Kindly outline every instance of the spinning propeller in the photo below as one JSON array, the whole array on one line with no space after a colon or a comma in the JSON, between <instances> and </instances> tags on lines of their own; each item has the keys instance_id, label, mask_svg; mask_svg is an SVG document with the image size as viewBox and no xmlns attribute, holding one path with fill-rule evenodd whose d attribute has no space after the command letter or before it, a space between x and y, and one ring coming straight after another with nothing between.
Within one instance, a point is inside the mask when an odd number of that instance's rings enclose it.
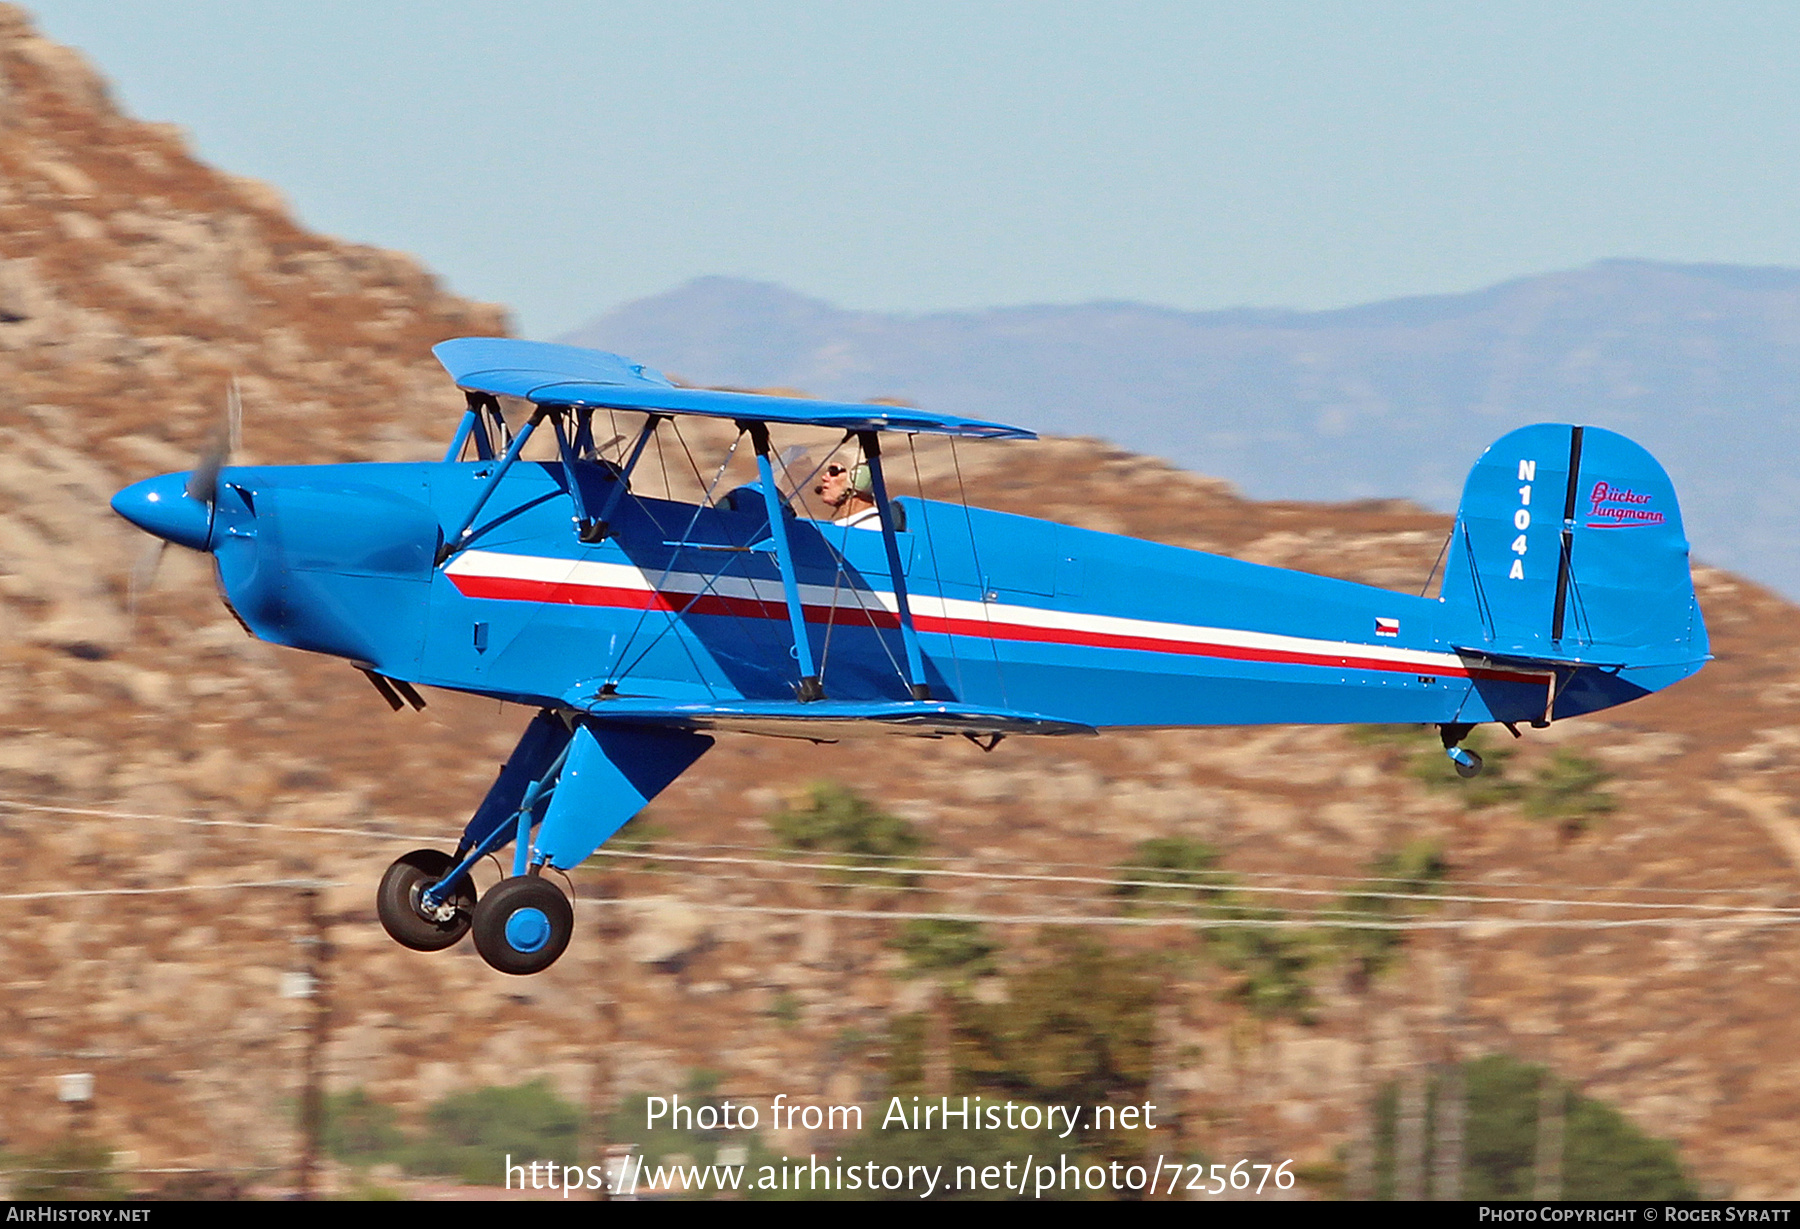
<instances>
[{"instance_id":1,"label":"spinning propeller","mask_svg":"<svg viewBox=\"0 0 1800 1229\"><path fill-rule=\"evenodd\" d=\"M231 454L241 446L241 399L237 380L234 375L229 384L225 419L215 430L211 445L203 456L200 466L191 473L183 491L188 497L211 505L216 497L218 476Z\"/></svg>"},{"instance_id":2,"label":"spinning propeller","mask_svg":"<svg viewBox=\"0 0 1800 1229\"><path fill-rule=\"evenodd\" d=\"M178 491L172 489L171 476L137 484L116 496L112 505L121 515L155 536L136 561L130 574L127 609L134 623L139 599L153 584L165 550L170 542L203 552L208 545L220 473L241 444L242 405L236 376L229 384L225 416L215 430L198 466L188 474Z\"/></svg>"}]
</instances>

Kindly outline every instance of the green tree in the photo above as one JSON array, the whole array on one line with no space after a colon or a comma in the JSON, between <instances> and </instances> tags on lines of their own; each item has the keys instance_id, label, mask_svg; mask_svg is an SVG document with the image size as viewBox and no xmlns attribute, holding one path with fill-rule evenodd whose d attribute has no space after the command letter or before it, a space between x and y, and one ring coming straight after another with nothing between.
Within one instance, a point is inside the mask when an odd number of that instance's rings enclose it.
<instances>
[{"instance_id":1,"label":"green tree","mask_svg":"<svg viewBox=\"0 0 1800 1229\"><path fill-rule=\"evenodd\" d=\"M1247 925L1213 926L1202 930L1206 951L1221 968L1232 975L1224 988L1223 995L1263 1019L1286 1017L1310 1023L1315 1000L1308 975L1322 954L1318 939L1311 932L1271 925L1286 920L1282 911L1245 905L1231 889L1234 877L1218 868L1221 854L1208 843L1181 836L1148 839L1135 847L1131 860L1115 868L1114 895L1124 899L1127 912L1146 911L1155 906L1186 906L1201 918L1252 923Z\"/></svg>"},{"instance_id":2,"label":"green tree","mask_svg":"<svg viewBox=\"0 0 1800 1229\"><path fill-rule=\"evenodd\" d=\"M851 866L905 866L905 860L923 851L927 842L908 821L883 811L851 789L833 782L814 782L800 797L769 816L768 823L779 843L789 849L840 855L843 864ZM898 877L856 875L845 882L869 882L873 877L892 881Z\"/></svg>"},{"instance_id":3,"label":"green tree","mask_svg":"<svg viewBox=\"0 0 1800 1229\"><path fill-rule=\"evenodd\" d=\"M1138 1104L1147 1096L1154 1054L1156 1005L1165 980L1156 958L1114 952L1086 934L1066 928L1045 931L1032 963L1006 976L1002 1001L991 1003L955 998L950 1001L953 1092L1037 1105ZM889 1082L893 1094L923 1093L930 1027L926 1012L895 1019L889 1037ZM1075 1142L1121 1158L1142 1147L1141 1131L1093 1135L1090 1123L1063 1144L1072 1151Z\"/></svg>"},{"instance_id":4,"label":"green tree","mask_svg":"<svg viewBox=\"0 0 1800 1229\"><path fill-rule=\"evenodd\" d=\"M544 1079L510 1087L490 1086L447 1096L428 1109L426 1137L406 1149L405 1166L412 1173L454 1174L468 1183L503 1185L505 1157L510 1154L515 1162L548 1161L571 1166L577 1161L581 1115L578 1109L558 1096Z\"/></svg>"},{"instance_id":5,"label":"green tree","mask_svg":"<svg viewBox=\"0 0 1800 1229\"><path fill-rule=\"evenodd\" d=\"M1576 837L1597 819L1614 810L1614 800L1601 788L1611 777L1594 762L1568 748L1558 748L1547 765L1541 768L1524 792L1522 810L1527 817L1555 823L1564 838Z\"/></svg>"},{"instance_id":6,"label":"green tree","mask_svg":"<svg viewBox=\"0 0 1800 1229\"><path fill-rule=\"evenodd\" d=\"M1529 1199L1534 1195L1541 1083L1547 1070L1503 1055L1490 1055L1463 1064L1466 1095L1465 1165L1462 1192L1466 1200ZM1571 1200L1691 1200L1699 1196L1672 1143L1647 1136L1611 1105L1576 1094L1570 1096L1566 1118L1562 1197ZM1377 1197L1393 1198L1397 1090L1390 1084L1377 1101ZM1435 1132L1426 1131L1426 1171L1434 1167ZM1440 1085L1434 1079L1428 1091L1427 1112L1435 1115Z\"/></svg>"},{"instance_id":7,"label":"green tree","mask_svg":"<svg viewBox=\"0 0 1800 1229\"><path fill-rule=\"evenodd\" d=\"M934 976L946 982L966 983L970 979L993 973L993 956L1001 945L985 933L977 922L948 919L914 919L904 924L890 944L904 955L910 976Z\"/></svg>"},{"instance_id":8,"label":"green tree","mask_svg":"<svg viewBox=\"0 0 1800 1229\"><path fill-rule=\"evenodd\" d=\"M1154 1013L1162 982L1152 958L1115 953L1089 935L1072 929L1054 928L1043 934L1041 958L1009 980L1007 1002L982 1006L992 1065L987 1069L1001 1084L1011 1083L1020 1094L1043 1103L1090 1104L1139 1100L1151 1076L1154 1040Z\"/></svg>"},{"instance_id":9,"label":"green tree","mask_svg":"<svg viewBox=\"0 0 1800 1229\"><path fill-rule=\"evenodd\" d=\"M1432 893L1448 875L1448 866L1438 842L1428 838L1414 840L1398 850L1379 854L1368 866L1369 879L1346 896L1340 907L1349 921L1383 924L1397 923L1421 913L1427 902L1404 899ZM1366 926L1345 925L1337 929L1333 939L1340 953L1350 962L1352 981L1359 988L1389 969L1406 940L1405 931Z\"/></svg>"},{"instance_id":10,"label":"green tree","mask_svg":"<svg viewBox=\"0 0 1800 1229\"><path fill-rule=\"evenodd\" d=\"M1304 1025L1313 1022L1316 1000L1309 975L1325 954L1317 936L1308 930L1283 928L1275 925L1227 925L1204 932L1208 953L1224 969L1236 976L1224 989L1224 998L1239 1004L1260 1019L1287 1018ZM1286 919L1280 910L1227 905L1220 908L1220 915L1248 922L1279 923Z\"/></svg>"},{"instance_id":11,"label":"green tree","mask_svg":"<svg viewBox=\"0 0 1800 1229\"><path fill-rule=\"evenodd\" d=\"M11 1197L19 1202L72 1200L83 1201L114 1200L125 1198L128 1192L113 1165L113 1150L106 1145L80 1134L65 1137L43 1153L15 1159L8 1167L16 1173Z\"/></svg>"},{"instance_id":12,"label":"green tree","mask_svg":"<svg viewBox=\"0 0 1800 1229\"><path fill-rule=\"evenodd\" d=\"M1129 860L1114 869L1120 881L1113 886L1113 894L1128 902L1128 909L1140 904L1161 903L1180 905L1206 905L1222 899L1224 886L1231 884L1231 876L1217 869L1220 852L1207 842L1181 837L1161 837L1145 840L1136 846Z\"/></svg>"}]
</instances>

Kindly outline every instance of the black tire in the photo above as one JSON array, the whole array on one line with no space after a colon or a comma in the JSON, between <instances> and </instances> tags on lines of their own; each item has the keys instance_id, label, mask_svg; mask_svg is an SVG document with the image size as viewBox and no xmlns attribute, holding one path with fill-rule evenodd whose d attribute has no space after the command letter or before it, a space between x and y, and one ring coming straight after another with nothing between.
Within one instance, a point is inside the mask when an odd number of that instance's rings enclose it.
<instances>
[{"instance_id":1,"label":"black tire","mask_svg":"<svg viewBox=\"0 0 1800 1229\"><path fill-rule=\"evenodd\" d=\"M487 892L475 907L473 924L474 940L481 957L492 967L506 974L527 975L542 971L557 960L569 944L573 928L573 909L568 899L556 885L540 877L522 876L503 880Z\"/></svg>"},{"instance_id":2,"label":"black tire","mask_svg":"<svg viewBox=\"0 0 1800 1229\"><path fill-rule=\"evenodd\" d=\"M469 931L477 901L473 884L468 874L457 884L447 903L454 905L456 914L445 922L426 917L419 911L420 892L443 877L457 862L441 850L414 850L395 861L384 875L377 893L377 912L384 929L399 944L415 951L440 951L457 944Z\"/></svg>"},{"instance_id":3,"label":"black tire","mask_svg":"<svg viewBox=\"0 0 1800 1229\"><path fill-rule=\"evenodd\" d=\"M1471 750L1464 749L1464 754L1468 756L1470 762L1454 761L1455 768L1459 776L1465 779L1470 779L1479 775L1483 771L1484 762L1479 754Z\"/></svg>"}]
</instances>

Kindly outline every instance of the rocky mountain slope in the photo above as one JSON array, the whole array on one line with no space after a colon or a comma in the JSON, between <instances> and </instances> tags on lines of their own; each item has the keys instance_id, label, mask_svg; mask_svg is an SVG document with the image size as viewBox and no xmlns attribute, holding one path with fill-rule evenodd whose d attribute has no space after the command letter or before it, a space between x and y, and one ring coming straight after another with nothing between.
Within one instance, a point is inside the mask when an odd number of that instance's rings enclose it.
<instances>
[{"instance_id":1,"label":"rocky mountain slope","mask_svg":"<svg viewBox=\"0 0 1800 1229\"><path fill-rule=\"evenodd\" d=\"M351 668L251 642L216 601L201 563L174 550L132 618L127 578L144 541L106 509L111 492L142 475L189 466L215 426L230 375L243 383L247 459L288 463L433 456L461 404L427 353L441 337L503 329L497 310L451 298L406 258L304 234L270 191L196 164L174 132L119 115L91 68L0 11L0 843L10 941L0 949L0 1150L39 1150L71 1124L56 1077L96 1076L84 1129L118 1147L146 1185L169 1169L223 1170L275 1190L290 1180L310 1001L282 997L283 976L313 958L302 883L321 881L332 1021L325 1077L416 1113L448 1090L541 1077L596 1112L630 1094L682 1092L703 1069L731 1096L877 1103L890 1021L923 1005L927 986L901 977L888 913L907 909L985 915L1008 963L1027 959L1044 916L1083 920L1110 945L1192 953L1188 929L1126 926L1101 880L1144 839L1175 835L1210 842L1245 883L1274 884L1297 917L1371 859L1421 836L1441 841L1463 901L1432 915L1457 927L1412 934L1402 974L1359 996L1321 965L1314 1022L1260 1021L1220 996L1221 973L1203 958L1173 962L1159 1021L1159 1087L1175 1106L1173 1151L1327 1163L1361 1131L1361 1093L1418 1059L1499 1051L1543 1063L1678 1144L1708 1190L1791 1198L1800 1078L1800 934L1789 923L1800 862L1800 622L1789 604L1731 575L1703 569L1700 586L1719 661L1670 694L1530 736L1507 770L1523 780L1572 748L1610 771L1614 812L1570 836L1505 802L1478 811L1411 778L1396 750L1333 730L1287 728L1149 733L1070 743L1011 740L987 755L960 741L813 746L731 736L638 821L652 853L581 872L577 939L561 964L529 981L493 974L467 946L429 958L393 946L372 917L373 884L400 851L451 842L529 714L439 694L423 714L391 714ZM920 452L919 478L929 492L1290 566L1416 590L1443 540L1444 520L1405 504L1252 504L1222 485L1089 440ZM914 887L847 889L772 854L769 811L816 779L844 781L919 827L931 846Z\"/></svg>"}]
</instances>

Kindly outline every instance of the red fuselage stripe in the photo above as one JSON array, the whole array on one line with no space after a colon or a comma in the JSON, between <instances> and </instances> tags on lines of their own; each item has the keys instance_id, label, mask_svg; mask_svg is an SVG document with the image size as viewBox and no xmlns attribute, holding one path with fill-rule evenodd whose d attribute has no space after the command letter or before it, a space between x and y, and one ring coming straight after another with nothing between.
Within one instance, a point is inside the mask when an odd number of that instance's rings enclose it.
<instances>
[{"instance_id":1,"label":"red fuselage stripe","mask_svg":"<svg viewBox=\"0 0 1800 1229\"><path fill-rule=\"evenodd\" d=\"M994 639L1177 654L1234 660L1380 671L1421 676L1481 678L1542 683L1543 674L1402 662L1376 658L1173 640L1163 638L1034 626L994 620L941 617L914 612L915 627L921 632ZM686 594L628 588L452 573L450 579L465 597L775 620L787 618L784 603L706 593ZM807 623L861 625L891 630L899 627L898 615L886 610L849 606L838 608L803 606Z\"/></svg>"}]
</instances>

